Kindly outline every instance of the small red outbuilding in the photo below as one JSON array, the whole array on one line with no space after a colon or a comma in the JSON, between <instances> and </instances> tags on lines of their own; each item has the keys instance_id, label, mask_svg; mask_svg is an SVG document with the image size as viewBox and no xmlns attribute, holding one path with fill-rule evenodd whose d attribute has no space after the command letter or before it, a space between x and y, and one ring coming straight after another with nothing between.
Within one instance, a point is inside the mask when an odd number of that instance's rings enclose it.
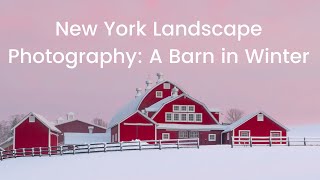
<instances>
[{"instance_id":1,"label":"small red outbuilding","mask_svg":"<svg viewBox=\"0 0 320 180\"><path fill-rule=\"evenodd\" d=\"M13 147L14 149L25 148L42 147L57 146L58 144L58 133L60 133L60 130L58 129L41 115L31 112L26 116L24 117L20 123L19 123L12 129L14 133L13 138Z\"/></svg>"}]
</instances>

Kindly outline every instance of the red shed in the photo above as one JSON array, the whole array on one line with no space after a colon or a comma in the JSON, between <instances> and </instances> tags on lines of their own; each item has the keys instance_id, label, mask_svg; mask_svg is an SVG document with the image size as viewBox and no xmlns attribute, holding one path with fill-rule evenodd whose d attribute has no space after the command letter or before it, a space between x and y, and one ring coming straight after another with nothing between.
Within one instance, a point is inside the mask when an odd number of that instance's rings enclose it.
<instances>
[{"instance_id":1,"label":"red shed","mask_svg":"<svg viewBox=\"0 0 320 180\"><path fill-rule=\"evenodd\" d=\"M57 146L58 142L58 133L60 133L60 130L59 130L52 124L42 116L38 114L32 112L30 113L24 117L22 121L19 123L12 129L14 133L13 138L13 148L16 149L23 148L42 147Z\"/></svg>"},{"instance_id":2,"label":"red shed","mask_svg":"<svg viewBox=\"0 0 320 180\"><path fill-rule=\"evenodd\" d=\"M79 120L70 120L72 121L67 120L67 121L57 124L56 126L61 132L59 135L59 143L63 143L64 139L64 133L102 133L106 133L106 128L101 126Z\"/></svg>"},{"instance_id":3,"label":"red shed","mask_svg":"<svg viewBox=\"0 0 320 180\"><path fill-rule=\"evenodd\" d=\"M287 128L278 122L273 118L265 113L261 111L244 117L233 123L227 126L225 131L223 133L223 141L226 145L231 143L231 136L245 139L251 137L257 137L266 138L267 141L269 137L270 137L274 139L281 139L281 137L286 137L287 135ZM256 142L256 144L266 144L266 142Z\"/></svg>"}]
</instances>

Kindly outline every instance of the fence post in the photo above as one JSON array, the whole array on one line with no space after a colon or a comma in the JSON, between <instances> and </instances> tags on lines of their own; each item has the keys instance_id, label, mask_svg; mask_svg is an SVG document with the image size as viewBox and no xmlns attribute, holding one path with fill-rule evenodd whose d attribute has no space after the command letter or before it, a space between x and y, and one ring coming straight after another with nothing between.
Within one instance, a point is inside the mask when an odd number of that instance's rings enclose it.
<instances>
[{"instance_id":1,"label":"fence post","mask_svg":"<svg viewBox=\"0 0 320 180\"><path fill-rule=\"evenodd\" d=\"M123 151L122 144L122 142L120 142L120 151Z\"/></svg>"},{"instance_id":2,"label":"fence post","mask_svg":"<svg viewBox=\"0 0 320 180\"><path fill-rule=\"evenodd\" d=\"M304 146L306 146L306 138L304 136Z\"/></svg>"},{"instance_id":3,"label":"fence post","mask_svg":"<svg viewBox=\"0 0 320 180\"><path fill-rule=\"evenodd\" d=\"M163 149L162 148L162 144L161 141L162 143L161 139L159 142L159 150Z\"/></svg>"},{"instance_id":4,"label":"fence post","mask_svg":"<svg viewBox=\"0 0 320 180\"><path fill-rule=\"evenodd\" d=\"M107 143L104 143L104 152L108 151L107 150Z\"/></svg>"},{"instance_id":5,"label":"fence post","mask_svg":"<svg viewBox=\"0 0 320 180\"><path fill-rule=\"evenodd\" d=\"M142 150L141 141L139 141L139 150L141 151Z\"/></svg>"},{"instance_id":6,"label":"fence post","mask_svg":"<svg viewBox=\"0 0 320 180\"><path fill-rule=\"evenodd\" d=\"M270 135L269 140L269 145L271 148L272 144L272 137Z\"/></svg>"},{"instance_id":7,"label":"fence post","mask_svg":"<svg viewBox=\"0 0 320 180\"><path fill-rule=\"evenodd\" d=\"M35 154L34 153L34 148L30 149L32 150L32 156L33 158Z\"/></svg>"},{"instance_id":8,"label":"fence post","mask_svg":"<svg viewBox=\"0 0 320 180\"><path fill-rule=\"evenodd\" d=\"M48 151L49 156L51 156L51 146L49 146L48 149L49 153Z\"/></svg>"},{"instance_id":9,"label":"fence post","mask_svg":"<svg viewBox=\"0 0 320 180\"><path fill-rule=\"evenodd\" d=\"M24 147L23 149L23 157L25 157L26 156L25 149Z\"/></svg>"},{"instance_id":10,"label":"fence post","mask_svg":"<svg viewBox=\"0 0 320 180\"><path fill-rule=\"evenodd\" d=\"M287 139L288 146L290 146L290 140L288 136Z\"/></svg>"},{"instance_id":11,"label":"fence post","mask_svg":"<svg viewBox=\"0 0 320 180\"><path fill-rule=\"evenodd\" d=\"M62 146L58 147L60 148L60 154L62 157L63 153L63 149Z\"/></svg>"},{"instance_id":12,"label":"fence post","mask_svg":"<svg viewBox=\"0 0 320 180\"><path fill-rule=\"evenodd\" d=\"M75 155L75 145L73 145L73 155Z\"/></svg>"},{"instance_id":13,"label":"fence post","mask_svg":"<svg viewBox=\"0 0 320 180\"><path fill-rule=\"evenodd\" d=\"M181 149L180 148L179 138L177 141L177 149Z\"/></svg>"},{"instance_id":14,"label":"fence post","mask_svg":"<svg viewBox=\"0 0 320 180\"><path fill-rule=\"evenodd\" d=\"M234 144L233 140L234 142L234 137L232 135L231 138L231 148L233 148L233 142Z\"/></svg>"},{"instance_id":15,"label":"fence post","mask_svg":"<svg viewBox=\"0 0 320 180\"><path fill-rule=\"evenodd\" d=\"M41 158L42 154L42 149L43 148L39 147L39 155Z\"/></svg>"},{"instance_id":16,"label":"fence post","mask_svg":"<svg viewBox=\"0 0 320 180\"><path fill-rule=\"evenodd\" d=\"M90 144L87 144L88 149L88 153L90 153Z\"/></svg>"},{"instance_id":17,"label":"fence post","mask_svg":"<svg viewBox=\"0 0 320 180\"><path fill-rule=\"evenodd\" d=\"M249 140L250 147L252 147L252 137L250 135Z\"/></svg>"},{"instance_id":18,"label":"fence post","mask_svg":"<svg viewBox=\"0 0 320 180\"><path fill-rule=\"evenodd\" d=\"M16 158L16 149L13 149L12 152L13 157Z\"/></svg>"},{"instance_id":19,"label":"fence post","mask_svg":"<svg viewBox=\"0 0 320 180\"><path fill-rule=\"evenodd\" d=\"M0 151L0 159L2 162L3 158L3 151Z\"/></svg>"},{"instance_id":20,"label":"fence post","mask_svg":"<svg viewBox=\"0 0 320 180\"><path fill-rule=\"evenodd\" d=\"M200 138L197 138L197 146L198 150L200 146L199 139Z\"/></svg>"}]
</instances>

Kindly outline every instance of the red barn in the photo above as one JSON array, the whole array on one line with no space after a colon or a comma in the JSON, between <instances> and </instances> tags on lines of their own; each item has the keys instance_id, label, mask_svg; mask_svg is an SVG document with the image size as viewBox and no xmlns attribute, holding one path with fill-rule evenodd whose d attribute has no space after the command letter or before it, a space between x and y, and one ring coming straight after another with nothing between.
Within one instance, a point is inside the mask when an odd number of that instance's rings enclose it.
<instances>
[{"instance_id":1,"label":"red barn","mask_svg":"<svg viewBox=\"0 0 320 180\"><path fill-rule=\"evenodd\" d=\"M135 99L133 100L123 108L113 117L109 126L111 130L111 142L128 141L137 139L142 140L176 139L179 138L199 138L201 144L221 144L221 134L224 128L219 122L217 118L219 118L219 112L215 110L209 110L204 104L188 95L188 94L174 83L164 80L162 74L158 72L158 80L155 86L151 86L152 82L150 80L146 81L147 86L144 94L142 93L140 88L137 88L137 94Z\"/></svg>"},{"instance_id":2,"label":"red barn","mask_svg":"<svg viewBox=\"0 0 320 180\"><path fill-rule=\"evenodd\" d=\"M286 137L287 135L287 128L278 122L273 118L265 113L261 111L244 117L240 119L232 124L228 125L223 133L223 140L225 144L230 144L231 142L231 137L238 137L238 139L242 139L245 140L249 138L250 137L258 137L262 138L261 141L268 141L268 137L272 137L270 138L277 140L283 139L280 137ZM255 144L266 144L269 142L258 142ZM235 142L236 144L240 142Z\"/></svg>"},{"instance_id":3,"label":"red barn","mask_svg":"<svg viewBox=\"0 0 320 180\"><path fill-rule=\"evenodd\" d=\"M60 130L58 129L41 115L32 112L23 118L23 120L19 123L12 129L14 133L13 138L13 148L16 149L23 148L42 147L57 146L58 144L58 133L60 133Z\"/></svg>"},{"instance_id":4,"label":"red barn","mask_svg":"<svg viewBox=\"0 0 320 180\"><path fill-rule=\"evenodd\" d=\"M64 122L62 122L56 125L56 126L61 132L59 135L59 144L64 144L64 139L65 133L85 133L89 134L100 133L106 133L106 128L101 126L79 120L67 120Z\"/></svg>"},{"instance_id":5,"label":"red barn","mask_svg":"<svg viewBox=\"0 0 320 180\"><path fill-rule=\"evenodd\" d=\"M0 149L2 149L8 151L13 149L13 137L9 137L8 139L0 144Z\"/></svg>"}]
</instances>

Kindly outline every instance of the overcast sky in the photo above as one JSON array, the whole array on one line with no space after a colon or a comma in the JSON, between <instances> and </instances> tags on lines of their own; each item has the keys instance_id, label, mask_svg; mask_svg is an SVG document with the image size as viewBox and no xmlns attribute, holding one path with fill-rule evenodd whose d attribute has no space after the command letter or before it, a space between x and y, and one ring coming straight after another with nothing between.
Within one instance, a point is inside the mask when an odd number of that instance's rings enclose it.
<instances>
[{"instance_id":1,"label":"overcast sky","mask_svg":"<svg viewBox=\"0 0 320 180\"><path fill-rule=\"evenodd\" d=\"M4 120L13 114L26 114L31 111L41 114L49 119L54 120L70 111L75 112L78 118L87 121L97 117L110 120L117 110L134 98L136 87L145 88L145 80L149 77L155 82L157 72L163 72L166 80L172 80L181 86L192 96L203 102L209 107L219 108L224 111L231 107L243 109L247 114L261 109L286 125L319 122L320 92L319 47L320 33L320 1L280 1L274 0L264 1L224 1L223 3L210 0L206 1L130 1L125 3L121 1L112 2L108 3L104 1L89 2L69 1L28 1L2 0L0 6L0 120ZM103 21L114 21L127 24L136 22L138 20L151 25L154 20L160 23L180 23L191 24L199 20L204 23L213 24L228 24L232 23L259 24L263 27L262 36L245 38L239 43L233 38L182 38L156 38L149 36L144 38L130 37L107 37L103 28ZM44 51L48 48L57 51L109 51L116 47L128 51L142 51L145 57L149 57L154 48L158 48L163 55L164 63L151 65L147 63L135 64L129 70L125 64L107 65L104 69L100 69L95 65L82 64L74 70L69 70L63 65L43 64L39 65L31 64L8 64L8 48L24 48L30 51ZM223 47L239 52L246 48L267 48L277 51L285 49L292 51L310 51L307 64L290 65L286 64L252 65L243 62L239 64L218 64L169 65L168 60L168 52L170 48L176 48L182 51L217 51ZM55 25L56 21L85 24L96 23L101 27L95 37L55 37Z\"/></svg>"}]
</instances>

